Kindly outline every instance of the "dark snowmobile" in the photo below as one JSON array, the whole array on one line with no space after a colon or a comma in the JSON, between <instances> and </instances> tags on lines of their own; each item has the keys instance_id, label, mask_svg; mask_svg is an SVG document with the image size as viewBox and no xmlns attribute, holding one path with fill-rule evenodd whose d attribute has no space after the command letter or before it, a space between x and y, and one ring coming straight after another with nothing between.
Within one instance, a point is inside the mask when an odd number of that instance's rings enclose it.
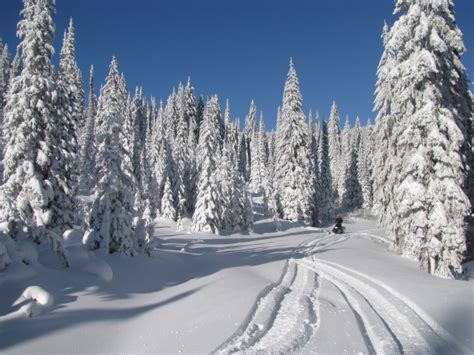
<instances>
[{"instance_id":1,"label":"dark snowmobile","mask_svg":"<svg viewBox=\"0 0 474 355\"><path fill-rule=\"evenodd\" d=\"M344 233L345 229L344 225L343 227L342 224L343 220L341 216L337 216L335 221L335 225L332 231L336 234L340 234Z\"/></svg>"}]
</instances>

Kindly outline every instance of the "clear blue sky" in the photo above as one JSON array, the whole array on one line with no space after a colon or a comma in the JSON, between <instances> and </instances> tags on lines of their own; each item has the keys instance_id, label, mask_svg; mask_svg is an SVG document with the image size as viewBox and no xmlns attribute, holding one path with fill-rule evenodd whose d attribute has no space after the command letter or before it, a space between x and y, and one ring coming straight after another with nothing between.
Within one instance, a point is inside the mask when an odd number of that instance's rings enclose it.
<instances>
[{"instance_id":1,"label":"clear blue sky","mask_svg":"<svg viewBox=\"0 0 474 355\"><path fill-rule=\"evenodd\" d=\"M305 111L311 109L327 117L332 100L336 100L343 118L347 113L353 121L358 114L364 124L368 116L373 118L372 107L376 68L382 51L380 36L384 19L392 25L394 1L382 0L219 0L56 0L56 48L58 54L63 32L71 15L76 26L77 58L87 81L89 64L95 64L97 85L104 80L112 54L117 56L121 70L125 73L129 87L133 92L135 85L142 85L146 95L166 99L171 89L190 75L198 94L209 95L217 93L223 106L226 98L230 99L232 114L243 119L253 97L259 110L263 110L268 128L273 128L277 107L281 101L290 56L292 56L300 79ZM474 0L455 0L458 24L463 32L468 52L462 57L472 82L474 76ZM22 0L0 0L0 36L12 47L16 46L16 24L22 4Z\"/></svg>"}]
</instances>

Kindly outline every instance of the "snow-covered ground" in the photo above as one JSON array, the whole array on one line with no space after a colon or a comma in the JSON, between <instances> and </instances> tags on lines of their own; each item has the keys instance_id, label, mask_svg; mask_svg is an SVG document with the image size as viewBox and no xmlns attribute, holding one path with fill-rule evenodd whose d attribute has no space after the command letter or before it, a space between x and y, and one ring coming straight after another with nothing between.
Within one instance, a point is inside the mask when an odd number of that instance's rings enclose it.
<instances>
[{"instance_id":1,"label":"snow-covered ground","mask_svg":"<svg viewBox=\"0 0 474 355\"><path fill-rule=\"evenodd\" d=\"M78 245L81 236L69 236L67 244L72 267L68 270L59 269L54 258L48 250L40 251L37 263L27 266L13 266L0 273L0 352L9 354L30 353L216 353L268 351L287 353L296 350L306 353L474 353L474 283L470 281L443 280L419 271L417 264L394 253L384 235L373 220L359 217L351 217L345 221L346 235L334 235L325 230L283 223L281 232L272 232L273 222L269 219L260 219L251 235L234 234L222 236L189 233L186 222L184 231L176 232L176 225L159 220L155 230L162 243L150 258L100 254L86 251Z\"/></svg>"}]
</instances>

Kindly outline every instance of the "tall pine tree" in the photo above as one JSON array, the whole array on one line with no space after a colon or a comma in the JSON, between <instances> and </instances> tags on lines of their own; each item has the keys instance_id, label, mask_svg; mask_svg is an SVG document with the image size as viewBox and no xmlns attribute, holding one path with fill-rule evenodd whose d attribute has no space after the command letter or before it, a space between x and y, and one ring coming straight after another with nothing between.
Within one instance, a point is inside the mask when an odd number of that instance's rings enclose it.
<instances>
[{"instance_id":1,"label":"tall pine tree","mask_svg":"<svg viewBox=\"0 0 474 355\"><path fill-rule=\"evenodd\" d=\"M251 155L251 163L250 182L249 187L251 192L258 193L263 193L265 197L268 189L267 168L267 146L265 126L262 114L260 120L259 127L258 131L250 142L252 154Z\"/></svg>"},{"instance_id":2,"label":"tall pine tree","mask_svg":"<svg viewBox=\"0 0 474 355\"><path fill-rule=\"evenodd\" d=\"M126 108L127 94L123 77L119 74L117 61L114 57L110 65L110 69L106 82L101 91L98 104L96 133L97 145L97 156L96 161L98 172L98 183L95 190L95 199L90 213L89 230L85 237L86 243L90 249L104 248L109 253L119 252L133 256L136 252L136 243L132 223L134 215L134 183L131 159L132 153L126 143L126 135L132 133L126 126Z\"/></svg>"},{"instance_id":3,"label":"tall pine tree","mask_svg":"<svg viewBox=\"0 0 474 355\"><path fill-rule=\"evenodd\" d=\"M281 216L286 219L292 221L304 222L312 225L313 191L310 176L309 146L310 144L305 116L302 109L302 97L300 91L298 78L292 60L290 60L290 66L284 90L280 123L278 129L277 137L278 153L275 170L276 172L275 180L277 199Z\"/></svg>"},{"instance_id":4,"label":"tall pine tree","mask_svg":"<svg viewBox=\"0 0 474 355\"><path fill-rule=\"evenodd\" d=\"M58 115L62 113L60 92L55 82L51 61L54 51L53 46L54 24L50 15L54 11L53 0L25 0L21 14L23 18L18 25L23 66L21 74L12 80L5 110L5 123L2 131L6 139L5 156L5 172L6 182L1 188L0 197L2 209L0 219L9 223L9 232L13 238L18 238L23 234L39 242L51 244L66 266L67 262L61 243L60 233L70 227L71 219L69 213L71 208L65 202L70 199L71 188L58 172L58 167L64 158L61 148L65 142L60 140L64 133L64 123Z\"/></svg>"},{"instance_id":5,"label":"tall pine tree","mask_svg":"<svg viewBox=\"0 0 474 355\"><path fill-rule=\"evenodd\" d=\"M452 0L429 2L422 0L398 0L395 11L401 15L386 35L383 59L379 68L379 78L377 90L376 107L383 132L382 136L388 148L386 160L391 161L386 182L392 188L382 191L383 220L390 230L397 245L404 254L418 260L422 268L435 275L450 278L460 275L462 262L466 248L466 218L469 214L471 206L467 194L467 180L469 155L471 151L472 100L467 85L466 71L460 60L464 47L461 32L455 22Z\"/></svg>"},{"instance_id":6,"label":"tall pine tree","mask_svg":"<svg viewBox=\"0 0 474 355\"><path fill-rule=\"evenodd\" d=\"M94 91L94 67L91 65L89 80L89 90L88 103L85 115L86 117L86 122L83 131L81 160L82 158L81 169L80 187L86 192L90 190L96 184L95 167L96 150L95 131L95 123L97 108L97 98Z\"/></svg>"},{"instance_id":7,"label":"tall pine tree","mask_svg":"<svg viewBox=\"0 0 474 355\"><path fill-rule=\"evenodd\" d=\"M372 126L370 119L369 119L366 126L361 129L361 137L359 146L358 157L358 165L359 181L361 186L363 199L363 207L367 209L372 208L373 204L373 192L372 169L372 158L373 154L372 145L372 139L373 135Z\"/></svg>"},{"instance_id":8,"label":"tall pine tree","mask_svg":"<svg viewBox=\"0 0 474 355\"><path fill-rule=\"evenodd\" d=\"M79 140L84 123L83 106L84 95L83 90L82 74L77 64L75 56L75 30L71 17L68 29L64 34L63 43L60 55L58 79L58 83L61 90L64 101L62 105L65 109L62 116L66 127L68 137L64 140L65 144L64 148L68 153L69 161L65 162L69 183L72 186L77 185L79 177L79 166L80 156Z\"/></svg>"},{"instance_id":9,"label":"tall pine tree","mask_svg":"<svg viewBox=\"0 0 474 355\"><path fill-rule=\"evenodd\" d=\"M322 223L333 222L335 215L335 200L330 166L328 128L326 120L324 118L322 125L319 150L320 164L320 180L318 198L319 196L319 217Z\"/></svg>"},{"instance_id":10,"label":"tall pine tree","mask_svg":"<svg viewBox=\"0 0 474 355\"><path fill-rule=\"evenodd\" d=\"M221 151L222 143L222 138L220 134L221 120L221 112L217 96L213 96L206 104L203 121L200 130L199 143L197 151L197 163L199 171L198 192L194 214L192 227L194 231L206 231L218 234L222 226L221 216L222 212L220 190L217 171L219 159L218 158Z\"/></svg>"},{"instance_id":11,"label":"tall pine tree","mask_svg":"<svg viewBox=\"0 0 474 355\"><path fill-rule=\"evenodd\" d=\"M329 158L331 173L333 188L335 195L335 199L338 200L340 199L339 193L339 183L341 179L341 149L342 151L341 142L340 119L336 103L333 102L331 109L328 125L328 140Z\"/></svg>"}]
</instances>

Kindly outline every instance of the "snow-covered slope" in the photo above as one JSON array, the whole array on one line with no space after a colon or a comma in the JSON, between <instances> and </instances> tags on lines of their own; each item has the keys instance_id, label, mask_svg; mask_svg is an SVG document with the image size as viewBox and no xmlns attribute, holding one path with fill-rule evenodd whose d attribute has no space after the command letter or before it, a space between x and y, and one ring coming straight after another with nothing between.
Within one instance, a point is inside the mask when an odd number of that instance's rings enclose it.
<instances>
[{"instance_id":1,"label":"snow-covered slope","mask_svg":"<svg viewBox=\"0 0 474 355\"><path fill-rule=\"evenodd\" d=\"M474 351L474 332L473 282L438 279L418 270L417 264L394 253L381 231L372 220L353 217L346 222L347 234L335 236L324 230L283 223L281 232L272 232L273 222L267 218L257 222L254 233L247 235L236 234L217 236L201 233L189 233L189 221L184 222L184 231L176 232L176 227L169 222L159 221L155 230L161 244L151 258L100 254L84 251L71 242L68 251L73 260L71 268L65 271L56 267L46 251L40 251L38 263L27 267L28 272L11 269L0 273L0 353L200 353L262 350L280 352L293 351L328 353L408 353L419 352L458 353ZM41 312L30 317L18 310L35 301ZM40 289L39 296L49 295L45 307L33 294Z\"/></svg>"}]
</instances>

